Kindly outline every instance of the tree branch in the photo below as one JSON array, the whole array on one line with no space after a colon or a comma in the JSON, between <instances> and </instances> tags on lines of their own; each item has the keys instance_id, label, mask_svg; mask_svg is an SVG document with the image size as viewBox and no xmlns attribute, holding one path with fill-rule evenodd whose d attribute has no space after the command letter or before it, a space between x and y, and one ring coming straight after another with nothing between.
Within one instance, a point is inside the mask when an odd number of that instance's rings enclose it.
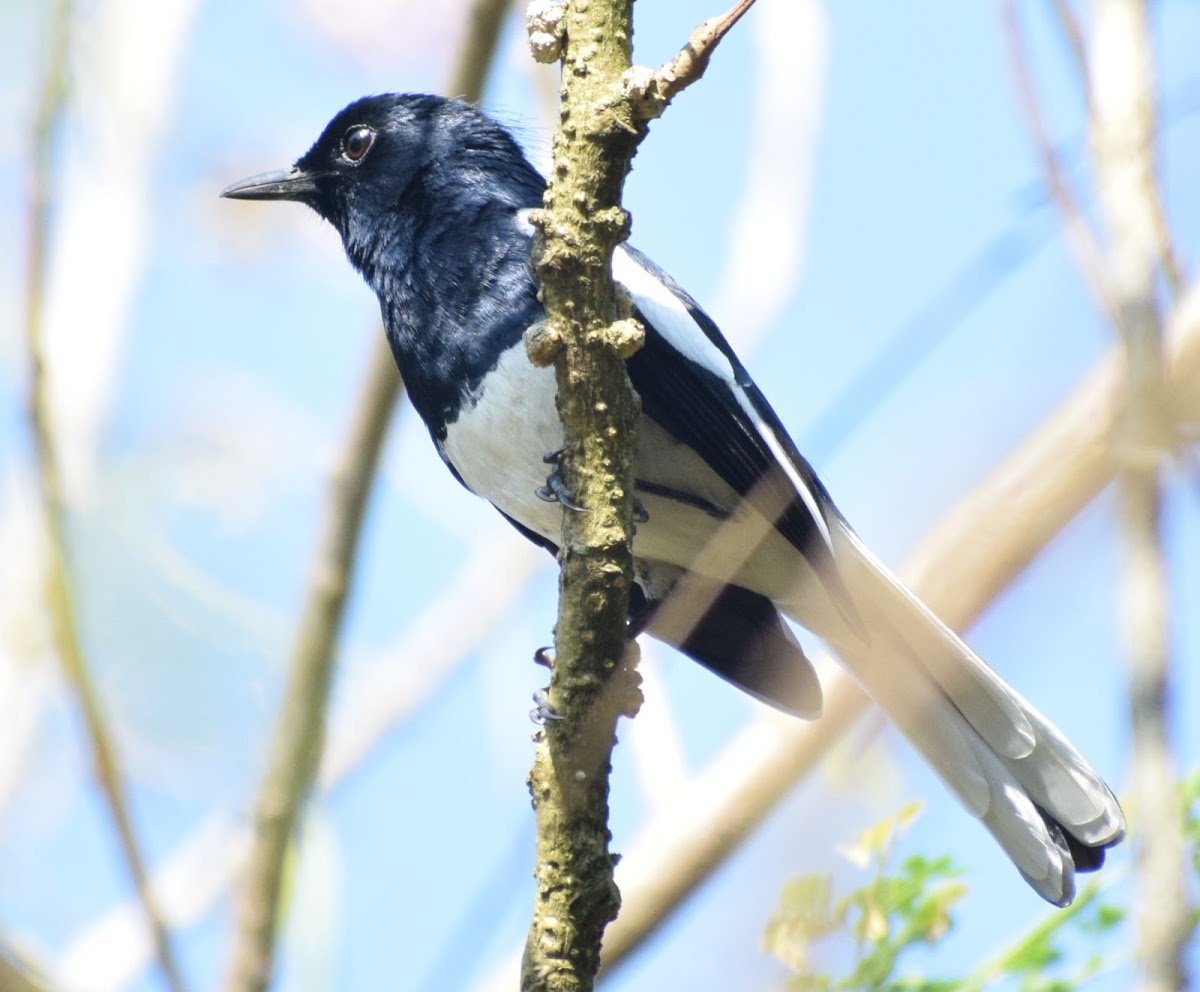
<instances>
[{"instance_id":1,"label":"tree branch","mask_svg":"<svg viewBox=\"0 0 1200 992\"><path fill-rule=\"evenodd\" d=\"M365 509L392 413L403 389L384 335L379 334L347 440L331 482L326 518L298 628L288 682L274 732L267 769L254 807L254 836L238 899L237 926L226 988L231 992L260 992L269 985L273 969L283 861L302 804L316 774L324 742L325 719L338 639L352 578ZM507 6L504 0L475 0L470 11L468 28L448 89L473 101L480 96Z\"/></svg>"},{"instance_id":2,"label":"tree branch","mask_svg":"<svg viewBox=\"0 0 1200 992\"><path fill-rule=\"evenodd\" d=\"M95 774L115 829L125 863L143 908L161 970L173 992L183 992L184 985L152 887L124 791L123 775L99 697L88 670L79 633L68 556L68 523L61 482L59 449L53 427L43 343L43 311L50 205L53 198L53 143L66 101L69 42L68 33L71 10L68 0L55 0L51 22L52 38L33 133L28 229L28 274L25 315L30 384L29 418L36 451L43 521L46 534L46 596L54 644L68 684L76 697L94 763Z\"/></svg>"},{"instance_id":3,"label":"tree branch","mask_svg":"<svg viewBox=\"0 0 1200 992\"><path fill-rule=\"evenodd\" d=\"M564 510L556 651L548 697L552 715L539 733L529 783L538 822L535 906L522 966L522 990L588 990L594 986L604 928L615 916L620 900L611 874L615 860L608 848L608 775L617 719L640 705L633 646L627 644L628 599L632 576L632 470L640 408L623 363L641 345L643 332L617 294L611 277L612 251L628 236L629 218L621 207L622 186L650 118L660 113L674 93L700 76L713 47L753 0L695 34L670 75L659 78L654 97L635 98L622 81L631 78L632 30L631 0L568 0L561 12L536 3L527 17L535 59L563 53L561 124L554 139L554 167L542 209L532 219L539 232L533 256L547 320L525 337L529 356L536 365L554 365L565 441L563 479L583 511Z\"/></svg>"},{"instance_id":4,"label":"tree branch","mask_svg":"<svg viewBox=\"0 0 1200 992\"><path fill-rule=\"evenodd\" d=\"M631 67L624 80L627 94L633 102L635 113L646 122L660 116L674 97L702 76L716 47L728 32L754 4L755 0L741 0L724 14L708 19L696 28L685 45L676 56L655 71L642 67Z\"/></svg>"},{"instance_id":5,"label":"tree branch","mask_svg":"<svg viewBox=\"0 0 1200 992\"><path fill-rule=\"evenodd\" d=\"M1167 220L1160 187L1153 182L1146 192L1148 210L1154 226L1159 262L1165 279L1173 295L1178 296L1183 286L1183 276ZM1091 71L1088 64L1088 53L1082 29L1069 0L1053 0L1053 5L1060 28L1069 47L1081 84L1089 121L1093 116Z\"/></svg>"},{"instance_id":6,"label":"tree branch","mask_svg":"<svg viewBox=\"0 0 1200 992\"><path fill-rule=\"evenodd\" d=\"M1061 30L1071 53L1081 86L1081 92L1086 105L1089 119L1091 115L1091 100L1090 71L1088 65L1087 53L1082 30L1079 21L1069 0L1053 0L1052 5ZM1010 24L1014 23L1015 11L1010 7L1009 14Z\"/></svg>"},{"instance_id":7,"label":"tree branch","mask_svg":"<svg viewBox=\"0 0 1200 992\"><path fill-rule=\"evenodd\" d=\"M9 946L0 943L0 992L50 992L48 985L43 976Z\"/></svg>"},{"instance_id":8,"label":"tree branch","mask_svg":"<svg viewBox=\"0 0 1200 992\"><path fill-rule=\"evenodd\" d=\"M1155 192L1153 62L1145 0L1098 0L1093 17L1092 68L1093 143L1099 199L1109 232L1109 278L1125 355L1125 402L1117 442L1122 463L1121 502L1125 557L1120 600L1123 630L1129 659L1130 707L1133 736L1133 789L1143 833L1136 847L1139 867L1139 952L1142 990L1166 992L1186 986L1185 948L1194 926L1186 892L1185 852L1168 715L1171 692L1168 621L1168 583L1162 549L1160 461L1175 435L1173 412L1166 400L1160 321L1155 283L1162 239L1162 217Z\"/></svg>"},{"instance_id":9,"label":"tree branch","mask_svg":"<svg viewBox=\"0 0 1200 992\"><path fill-rule=\"evenodd\" d=\"M636 711L640 699L627 647L626 622L632 573L632 467L640 409L623 362L640 344L641 331L619 301L611 277L612 252L628 233L628 218L620 206L623 183L644 128L637 125L618 82L631 63L631 0L571 0L566 4L561 121L553 145L554 167L537 224L534 258L547 323L526 336L530 359L541 366L554 363L565 442L564 480L583 510L565 510L560 545L560 593L549 701L554 713L538 734L529 786L537 816L536 897L522 965L521 990L591 990L598 969L601 936L619 907L608 843L608 772L618 716Z\"/></svg>"},{"instance_id":10,"label":"tree branch","mask_svg":"<svg viewBox=\"0 0 1200 992\"><path fill-rule=\"evenodd\" d=\"M263 990L271 983L284 858L302 805L316 773L324 743L325 719L338 640L350 587L366 505L400 385L390 353L382 356L377 346L347 441L332 476L326 517L297 631L287 685L273 734L267 769L253 810L253 838L237 899L237 925L228 990Z\"/></svg>"},{"instance_id":11,"label":"tree branch","mask_svg":"<svg viewBox=\"0 0 1200 992\"><path fill-rule=\"evenodd\" d=\"M1043 119L1034 84L1016 0L1004 0L1002 8L1005 40L1012 74L1020 103L1040 161L1047 190L1059 213L1067 241L1087 286L1099 304L1112 319L1116 320L1116 303L1110 298L1103 253L1096 234L1080 206L1061 168ZM1070 32L1069 21L1065 28Z\"/></svg>"}]
</instances>

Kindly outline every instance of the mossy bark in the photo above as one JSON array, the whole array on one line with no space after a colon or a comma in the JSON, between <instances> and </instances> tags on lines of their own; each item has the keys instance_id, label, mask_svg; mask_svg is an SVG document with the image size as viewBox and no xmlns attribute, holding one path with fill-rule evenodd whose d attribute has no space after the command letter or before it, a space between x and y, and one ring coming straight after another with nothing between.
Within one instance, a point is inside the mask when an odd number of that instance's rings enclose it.
<instances>
[{"instance_id":1,"label":"mossy bark","mask_svg":"<svg viewBox=\"0 0 1200 992\"><path fill-rule=\"evenodd\" d=\"M628 234L628 215L619 207L623 184L645 125L636 120L620 81L631 64L631 0L570 0L567 4L561 119L554 143L553 168L544 208L533 220L540 231L534 257L548 322L529 341L532 359L555 366L566 441L564 479L583 511L564 510L559 607L549 701L556 714L539 733L529 784L538 820L535 909L522 968L523 990L591 990L598 970L601 936L619 907L608 828L608 775L618 716L635 711L640 699L626 628L632 571L632 469L640 407L623 362L640 344L641 330L631 323L611 279L612 252Z\"/></svg>"}]
</instances>

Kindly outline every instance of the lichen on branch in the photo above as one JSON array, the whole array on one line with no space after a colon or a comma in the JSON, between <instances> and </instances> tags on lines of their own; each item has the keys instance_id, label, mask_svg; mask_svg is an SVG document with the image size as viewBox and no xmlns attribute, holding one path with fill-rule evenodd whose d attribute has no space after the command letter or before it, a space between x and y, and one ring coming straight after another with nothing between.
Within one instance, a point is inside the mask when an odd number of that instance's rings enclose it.
<instances>
[{"instance_id":1,"label":"lichen on branch","mask_svg":"<svg viewBox=\"0 0 1200 992\"><path fill-rule=\"evenodd\" d=\"M619 908L608 828L608 776L617 720L640 705L635 646L628 643L627 618L632 579L633 464L641 406L623 364L641 345L644 334L611 279L612 252L629 234L629 216L621 207L622 186L649 122L667 103L662 99L652 114L626 85L632 69L632 0L568 0L557 12L534 0L527 18L534 58L545 60L548 52L562 52L562 102L545 205L530 218L537 231L533 258L546 318L526 334L526 349L533 363L555 367L564 437L563 481L582 510L564 509L560 548L560 590L555 657L547 700L552 714L539 731L529 786L538 821L535 906L522 966L522 990L588 990L594 986L604 929ZM712 48L752 0L742 0L738 14L703 44L703 57L671 82L672 94L700 76Z\"/></svg>"}]
</instances>

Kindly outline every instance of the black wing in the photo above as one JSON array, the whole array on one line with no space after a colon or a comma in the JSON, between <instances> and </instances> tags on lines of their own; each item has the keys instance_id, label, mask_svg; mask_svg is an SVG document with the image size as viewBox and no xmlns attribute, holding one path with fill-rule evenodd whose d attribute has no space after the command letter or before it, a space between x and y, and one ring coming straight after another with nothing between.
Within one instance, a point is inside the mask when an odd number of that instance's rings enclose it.
<instances>
[{"instance_id":1,"label":"black wing","mask_svg":"<svg viewBox=\"0 0 1200 992\"><path fill-rule=\"evenodd\" d=\"M839 515L823 485L797 450L777 417L711 319L671 279L637 251L625 248L633 263L674 297L683 310L668 314L640 291L636 281L625 280L638 318L646 328L646 345L628 361L629 376L642 401L643 413L680 442L688 446L741 497L784 506L776 515L775 529L801 554L825 581L837 584L828 527ZM714 347L725 367L697 359ZM658 326L672 319L674 327Z\"/></svg>"}]
</instances>

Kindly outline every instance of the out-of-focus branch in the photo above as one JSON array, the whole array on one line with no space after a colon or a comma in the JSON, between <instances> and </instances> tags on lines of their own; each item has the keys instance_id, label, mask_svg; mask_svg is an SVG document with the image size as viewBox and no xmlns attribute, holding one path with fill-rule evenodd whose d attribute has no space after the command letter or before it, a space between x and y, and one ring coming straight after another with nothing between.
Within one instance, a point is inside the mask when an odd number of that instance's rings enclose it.
<instances>
[{"instance_id":1,"label":"out-of-focus branch","mask_svg":"<svg viewBox=\"0 0 1200 992\"><path fill-rule=\"evenodd\" d=\"M1173 294L1177 297L1182 288L1183 278L1167 220L1160 187L1152 181L1145 193L1149 219L1153 222L1159 263L1166 281ZM1091 71L1083 30L1069 0L1052 0L1055 14L1070 50L1079 78L1090 122L1094 114ZM1016 26L1015 10L1009 9L1010 31Z\"/></svg>"},{"instance_id":2,"label":"out-of-focus branch","mask_svg":"<svg viewBox=\"0 0 1200 992\"><path fill-rule=\"evenodd\" d=\"M446 93L471 102L477 102L482 98L485 84L490 71L504 18L509 9L509 4L496 0L473 0L469 10L466 31L453 68L448 79Z\"/></svg>"},{"instance_id":3,"label":"out-of-focus branch","mask_svg":"<svg viewBox=\"0 0 1200 992\"><path fill-rule=\"evenodd\" d=\"M548 564L545 554L505 527L477 545L429 608L374 660L342 677L338 702L330 714L326 743L314 788L316 795L329 796L368 758L388 731L403 723L509 615L534 575ZM250 830L225 810L210 813L160 861L154 873L154 889L161 894L169 924L182 930L204 919L241 876L249 851ZM118 903L73 936L61 956L56 976L68 987L89 983L102 988L122 988L134 982L148 964L145 942L130 921L137 908ZM466 615L461 609L464 601L474 606ZM494 582L497 574L505 575L505 583Z\"/></svg>"},{"instance_id":4,"label":"out-of-focus branch","mask_svg":"<svg viewBox=\"0 0 1200 992\"><path fill-rule=\"evenodd\" d=\"M379 334L347 441L331 483L331 496L307 596L297 630L296 645L264 779L255 805L253 842L238 901L238 921L227 988L232 992L259 992L268 986L272 972L283 860L300 808L317 772L324 739L324 725L336 648L351 580L366 505L392 413L401 394L401 383L385 339ZM474 101L480 97L507 6L504 0L475 0L470 11L468 29L448 87L450 92Z\"/></svg>"},{"instance_id":5,"label":"out-of-focus branch","mask_svg":"<svg viewBox=\"0 0 1200 992\"><path fill-rule=\"evenodd\" d=\"M744 356L771 332L803 279L815 169L823 109L826 102L826 71L829 58L829 14L822 0L793 0L787 3L764 3L745 27L754 40L748 114L750 121L748 144L743 153L747 171L733 201L726 204L734 223L725 242L723 270L714 291L706 295L709 310L737 352Z\"/></svg>"},{"instance_id":6,"label":"out-of-focus branch","mask_svg":"<svg viewBox=\"0 0 1200 992\"><path fill-rule=\"evenodd\" d=\"M1095 233L1079 204L1061 167L1045 125L1037 95L1016 0L1004 0L1002 8L1005 40L1012 73L1020 103L1040 161L1047 190L1059 212L1067 241L1090 291L1108 315L1116 319L1115 302L1110 298L1103 253Z\"/></svg>"},{"instance_id":7,"label":"out-of-focus branch","mask_svg":"<svg viewBox=\"0 0 1200 992\"><path fill-rule=\"evenodd\" d=\"M1079 21L1069 0L1053 0L1053 7L1061 30L1070 49L1081 86L1081 92L1087 106L1089 119L1091 115L1091 99L1089 70L1086 46Z\"/></svg>"},{"instance_id":8,"label":"out-of-focus branch","mask_svg":"<svg viewBox=\"0 0 1200 992\"><path fill-rule=\"evenodd\" d=\"M324 529L296 636L295 647L284 697L274 731L267 769L253 810L253 838L238 897L237 929L228 988L232 990L260 990L268 987L273 970L274 940L285 853L300 809L314 777L324 742L325 715L337 645L368 498L394 404L399 395L399 379L388 354L386 364L373 357L349 436L332 477Z\"/></svg>"},{"instance_id":9,"label":"out-of-focus branch","mask_svg":"<svg viewBox=\"0 0 1200 992\"><path fill-rule=\"evenodd\" d=\"M911 557L903 571L905 582L947 622L960 630L970 625L1032 559L1119 472L1111 441L1124 402L1123 363L1116 352L1098 366L1067 401L977 489L948 514ZM612 969L649 936L824 755L866 708L867 699L850 679L839 673L827 682L825 710L819 721L807 725L768 714L759 720L677 799L674 813L655 818L623 858L617 874L624 896L622 913L605 934L603 968ZM1171 319L1167 354L1168 392L1182 416L1200 417L1200 284L1187 291ZM487 988L505 987L500 973Z\"/></svg>"},{"instance_id":10,"label":"out-of-focus branch","mask_svg":"<svg viewBox=\"0 0 1200 992\"><path fill-rule=\"evenodd\" d=\"M1185 987L1185 947L1194 925L1186 896L1184 849L1168 712L1172 690L1169 654L1167 573L1162 549L1160 463L1174 436L1174 418L1165 389L1160 320L1155 284L1161 233L1155 191L1153 61L1145 0L1098 0L1094 7L1092 45L1092 140L1099 199L1109 236L1109 280L1125 357L1125 403L1116 440L1121 464L1121 501L1125 557L1120 599L1123 631L1128 655L1133 755L1133 791L1143 832L1138 843L1140 987L1147 992L1167 992Z\"/></svg>"},{"instance_id":11,"label":"out-of-focus branch","mask_svg":"<svg viewBox=\"0 0 1200 992\"><path fill-rule=\"evenodd\" d=\"M49 992L48 985L40 975L7 946L0 944L0 992Z\"/></svg>"},{"instance_id":12,"label":"out-of-focus branch","mask_svg":"<svg viewBox=\"0 0 1200 992\"><path fill-rule=\"evenodd\" d=\"M184 986L152 888L125 795L120 766L97 693L90 676L76 622L76 611L68 561L68 523L63 500L57 439L54 434L44 354L43 305L45 297L49 207L53 197L53 141L66 101L69 44L68 33L71 10L68 0L56 0L51 19L52 36L34 129L29 197L28 242L28 273L25 319L30 376L29 416L36 450L42 510L46 535L46 598L55 649L79 707L94 764L95 773L110 814L130 876L141 901L162 970L173 992L182 992Z\"/></svg>"}]
</instances>

